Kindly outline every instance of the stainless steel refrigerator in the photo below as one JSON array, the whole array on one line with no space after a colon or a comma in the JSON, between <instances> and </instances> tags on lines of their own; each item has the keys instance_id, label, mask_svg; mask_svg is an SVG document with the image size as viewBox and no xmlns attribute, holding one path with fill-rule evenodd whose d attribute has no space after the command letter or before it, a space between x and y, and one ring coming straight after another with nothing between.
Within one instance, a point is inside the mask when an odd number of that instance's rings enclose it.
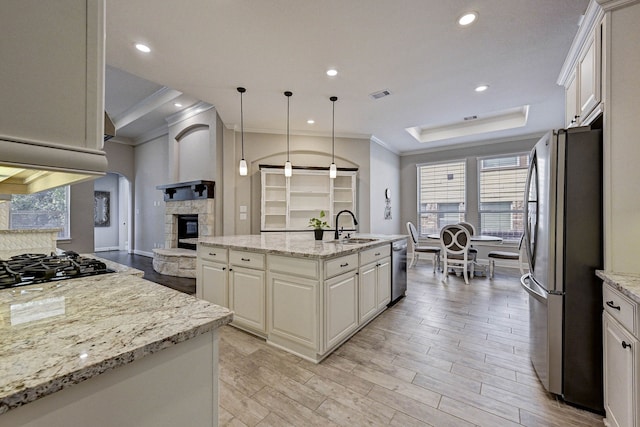
<instances>
[{"instance_id":1,"label":"stainless steel refrigerator","mask_svg":"<svg viewBox=\"0 0 640 427\"><path fill-rule=\"evenodd\" d=\"M521 284L529 295L530 337L530 351L532 364L541 382L548 391L561 396L568 403L600 413L604 413L603 402L602 333L602 285L594 271L603 267L602 167L602 132L585 127L549 132L532 149L525 193L525 243L530 272L522 277Z\"/></svg>"}]
</instances>

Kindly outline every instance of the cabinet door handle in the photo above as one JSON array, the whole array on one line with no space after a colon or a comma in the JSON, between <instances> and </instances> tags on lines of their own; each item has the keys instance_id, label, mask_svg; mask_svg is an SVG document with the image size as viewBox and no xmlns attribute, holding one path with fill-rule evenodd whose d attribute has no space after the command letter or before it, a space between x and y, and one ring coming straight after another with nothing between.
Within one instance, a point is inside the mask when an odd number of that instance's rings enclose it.
<instances>
[{"instance_id":1,"label":"cabinet door handle","mask_svg":"<svg viewBox=\"0 0 640 427\"><path fill-rule=\"evenodd\" d=\"M250 260L251 259L245 258L241 258L242 261L249 262Z\"/></svg>"},{"instance_id":2,"label":"cabinet door handle","mask_svg":"<svg viewBox=\"0 0 640 427\"><path fill-rule=\"evenodd\" d=\"M631 344L626 343L623 339L622 344L622 346L624 349L631 348Z\"/></svg>"},{"instance_id":3,"label":"cabinet door handle","mask_svg":"<svg viewBox=\"0 0 640 427\"><path fill-rule=\"evenodd\" d=\"M225 271L226 269L226 267L224 267L223 266L222 271Z\"/></svg>"},{"instance_id":4,"label":"cabinet door handle","mask_svg":"<svg viewBox=\"0 0 640 427\"><path fill-rule=\"evenodd\" d=\"M621 307L618 305L619 306L614 305L614 301L612 300L613 301L608 301L607 300L606 305L616 310L620 311Z\"/></svg>"},{"instance_id":5,"label":"cabinet door handle","mask_svg":"<svg viewBox=\"0 0 640 427\"><path fill-rule=\"evenodd\" d=\"M344 264L340 264L340 267L345 267L349 265L350 264L346 263Z\"/></svg>"}]
</instances>

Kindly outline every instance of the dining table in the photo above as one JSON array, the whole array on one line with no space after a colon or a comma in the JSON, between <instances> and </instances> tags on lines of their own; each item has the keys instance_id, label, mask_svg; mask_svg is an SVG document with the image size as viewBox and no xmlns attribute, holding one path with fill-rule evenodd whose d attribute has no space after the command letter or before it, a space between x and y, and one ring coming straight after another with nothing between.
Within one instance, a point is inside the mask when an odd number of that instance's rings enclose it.
<instances>
[{"instance_id":1,"label":"dining table","mask_svg":"<svg viewBox=\"0 0 640 427\"><path fill-rule=\"evenodd\" d=\"M504 241L501 237L489 235L471 235L470 238L471 242L478 243L483 243L490 244L501 243ZM432 234L427 234L426 237L433 240L440 240L440 233L434 233Z\"/></svg>"}]
</instances>

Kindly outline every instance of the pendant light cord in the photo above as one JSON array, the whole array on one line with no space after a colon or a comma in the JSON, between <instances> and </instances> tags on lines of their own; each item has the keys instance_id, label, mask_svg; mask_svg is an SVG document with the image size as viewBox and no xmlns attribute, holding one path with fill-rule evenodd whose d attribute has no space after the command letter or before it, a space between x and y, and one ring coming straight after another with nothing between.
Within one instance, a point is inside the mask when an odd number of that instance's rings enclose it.
<instances>
[{"instance_id":1,"label":"pendant light cord","mask_svg":"<svg viewBox=\"0 0 640 427\"><path fill-rule=\"evenodd\" d=\"M289 116L290 110L290 98L293 92L287 91L283 93L287 96L287 161L288 163L290 161L289 157L290 147L289 124L290 120Z\"/></svg>"},{"instance_id":2,"label":"pendant light cord","mask_svg":"<svg viewBox=\"0 0 640 427\"><path fill-rule=\"evenodd\" d=\"M246 89L242 87L238 87L237 90L240 93L241 97L241 144L242 160L244 160L244 137L243 116L243 93L246 92Z\"/></svg>"},{"instance_id":3,"label":"pendant light cord","mask_svg":"<svg viewBox=\"0 0 640 427\"><path fill-rule=\"evenodd\" d=\"M335 163L335 102L339 99L335 96L333 96L329 98L332 102L332 163Z\"/></svg>"}]
</instances>

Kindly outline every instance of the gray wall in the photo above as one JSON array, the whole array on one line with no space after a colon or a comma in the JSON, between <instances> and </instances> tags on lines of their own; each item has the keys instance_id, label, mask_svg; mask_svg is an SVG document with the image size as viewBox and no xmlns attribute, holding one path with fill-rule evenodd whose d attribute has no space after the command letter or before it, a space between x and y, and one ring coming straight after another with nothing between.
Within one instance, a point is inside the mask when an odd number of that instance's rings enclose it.
<instances>
[{"instance_id":1,"label":"gray wall","mask_svg":"<svg viewBox=\"0 0 640 427\"><path fill-rule=\"evenodd\" d=\"M170 178L168 169L169 161L169 147L167 135L163 135L135 147L134 152L135 165L134 198L134 252L143 255L152 256L153 247L164 247L164 208L163 193L155 187L159 185L174 181Z\"/></svg>"},{"instance_id":2,"label":"gray wall","mask_svg":"<svg viewBox=\"0 0 640 427\"><path fill-rule=\"evenodd\" d=\"M109 209L110 225L107 227L94 227L94 242L96 251L103 250L117 250L119 246L119 227L120 223L119 212L120 208L119 203L119 177L117 174L109 173L105 176L94 181L94 191L102 191L109 192L110 196L110 204Z\"/></svg>"},{"instance_id":3,"label":"gray wall","mask_svg":"<svg viewBox=\"0 0 640 427\"><path fill-rule=\"evenodd\" d=\"M94 181L88 181L70 186L70 240L58 241L58 248L65 250L71 250L81 253L92 253L95 247L94 242L94 220L93 216L94 204ZM130 181L134 175L134 163L133 148L128 146L109 141L107 141L104 146L104 150L107 155L109 172L115 172L127 177Z\"/></svg>"},{"instance_id":4,"label":"gray wall","mask_svg":"<svg viewBox=\"0 0 640 427\"><path fill-rule=\"evenodd\" d=\"M225 184L224 195L234 189L233 196L224 202L236 204L231 208L225 205L225 232L231 234L256 234L260 232L260 218L261 190L259 164L284 165L286 158L286 135L245 132L245 156L250 172L245 178L238 175L238 166L241 156L239 133L224 132ZM357 185L358 195L357 205L358 227L361 232L369 232L371 228L369 212L370 196L370 143L369 139L344 138L335 138L335 162L338 167L358 167ZM290 135L290 160L294 166L321 167L328 167L331 162L332 145L330 137ZM243 221L239 219L239 206L247 206L248 219ZM233 162L227 159L233 156L229 153L234 153Z\"/></svg>"},{"instance_id":5,"label":"gray wall","mask_svg":"<svg viewBox=\"0 0 640 427\"><path fill-rule=\"evenodd\" d=\"M370 206L369 213L370 217L371 231L375 233L388 234L406 234L406 230L402 230L402 224L400 212L400 157L392 152L376 143L372 142L370 145L370 168L371 172L370 183ZM387 188L391 190L391 219L385 219L384 216L386 204L385 191Z\"/></svg>"}]
</instances>

